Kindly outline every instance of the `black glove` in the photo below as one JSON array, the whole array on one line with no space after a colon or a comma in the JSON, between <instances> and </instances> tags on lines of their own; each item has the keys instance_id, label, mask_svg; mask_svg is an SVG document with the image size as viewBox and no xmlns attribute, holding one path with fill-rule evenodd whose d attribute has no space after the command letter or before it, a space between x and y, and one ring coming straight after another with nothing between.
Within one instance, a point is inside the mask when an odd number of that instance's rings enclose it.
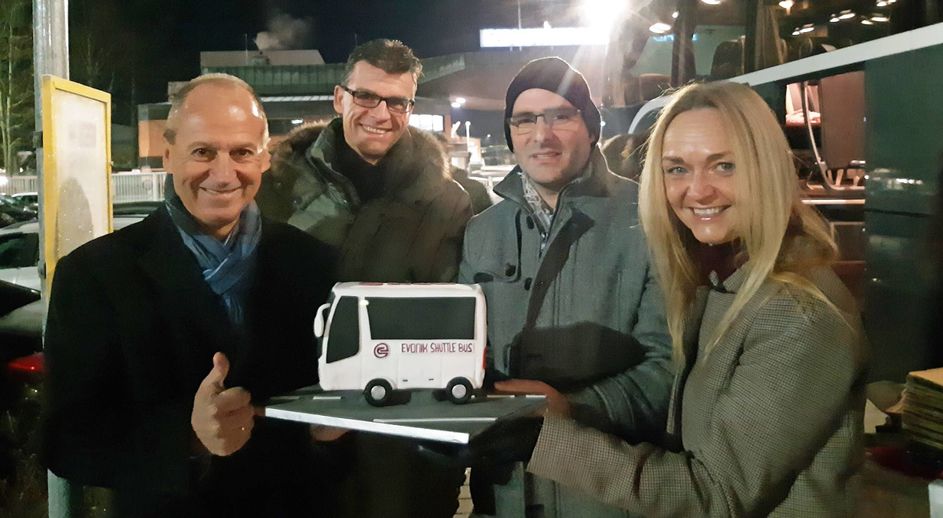
<instances>
[{"instance_id":1,"label":"black glove","mask_svg":"<svg viewBox=\"0 0 943 518\"><path fill-rule=\"evenodd\" d=\"M419 448L421 454L437 462L455 466L478 468L503 465L515 462L529 462L541 430L544 418L540 416L524 416L497 420L495 424L478 435L473 437L468 445L452 445L438 442L420 443Z\"/></svg>"}]
</instances>

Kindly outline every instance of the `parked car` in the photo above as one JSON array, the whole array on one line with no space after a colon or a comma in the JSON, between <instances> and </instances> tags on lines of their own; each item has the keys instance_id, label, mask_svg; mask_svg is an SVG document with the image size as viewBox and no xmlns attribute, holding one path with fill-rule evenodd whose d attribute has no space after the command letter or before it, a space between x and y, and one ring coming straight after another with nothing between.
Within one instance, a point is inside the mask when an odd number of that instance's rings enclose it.
<instances>
[{"instance_id":1,"label":"parked car","mask_svg":"<svg viewBox=\"0 0 943 518\"><path fill-rule=\"evenodd\" d=\"M46 483L45 470L39 461L39 444L37 430L41 407L43 363L41 344L43 305L38 291L0 281L0 515L7 516L40 517L46 513Z\"/></svg>"},{"instance_id":2,"label":"parked car","mask_svg":"<svg viewBox=\"0 0 943 518\"><path fill-rule=\"evenodd\" d=\"M41 287L38 269L39 257L39 224L36 220L23 223L15 223L4 228L0 229L0 281L4 281L39 291ZM114 216L113 223L116 230L142 220L143 216Z\"/></svg>"},{"instance_id":3,"label":"parked car","mask_svg":"<svg viewBox=\"0 0 943 518\"><path fill-rule=\"evenodd\" d=\"M28 221L37 218L38 211L29 207L22 201L18 200L12 196L0 194L0 226L4 226L12 224L16 222Z\"/></svg>"},{"instance_id":4,"label":"parked car","mask_svg":"<svg viewBox=\"0 0 943 518\"><path fill-rule=\"evenodd\" d=\"M39 196L37 192L21 192L19 193L15 193L10 196L26 207L38 212Z\"/></svg>"},{"instance_id":5,"label":"parked car","mask_svg":"<svg viewBox=\"0 0 943 518\"><path fill-rule=\"evenodd\" d=\"M12 224L0 229L0 280L35 290L41 290L41 284L38 271L39 255L39 223L35 218L31 221ZM114 204L113 209L113 225L115 230L120 229L143 219L158 206L161 202L134 202L125 204Z\"/></svg>"}]
</instances>

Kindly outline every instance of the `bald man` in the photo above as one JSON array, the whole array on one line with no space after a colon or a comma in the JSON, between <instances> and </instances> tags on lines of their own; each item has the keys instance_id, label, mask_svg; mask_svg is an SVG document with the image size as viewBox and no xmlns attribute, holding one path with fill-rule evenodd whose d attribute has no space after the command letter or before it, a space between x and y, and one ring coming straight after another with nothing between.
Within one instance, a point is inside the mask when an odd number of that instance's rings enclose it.
<instances>
[{"instance_id":1,"label":"bald man","mask_svg":"<svg viewBox=\"0 0 943 518\"><path fill-rule=\"evenodd\" d=\"M261 219L253 198L269 165L267 121L260 102L248 84L230 75L206 75L189 82L174 98L167 124L164 166L174 181L163 206L141 222L87 243L59 261L53 284L46 331L48 417L44 430L44 454L49 468L59 476L80 484L112 488L118 516L283 516L328 514L330 507L318 499L317 450L306 427L256 418L255 401L317 382L315 343L311 326L316 308L326 299L333 281L333 253L299 229Z\"/></svg>"}]
</instances>

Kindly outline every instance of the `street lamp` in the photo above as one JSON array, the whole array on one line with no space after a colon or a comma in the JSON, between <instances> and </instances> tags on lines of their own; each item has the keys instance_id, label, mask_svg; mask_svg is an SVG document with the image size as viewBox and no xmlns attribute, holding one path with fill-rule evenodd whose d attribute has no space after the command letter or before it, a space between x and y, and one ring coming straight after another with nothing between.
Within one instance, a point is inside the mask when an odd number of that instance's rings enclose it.
<instances>
[{"instance_id":1,"label":"street lamp","mask_svg":"<svg viewBox=\"0 0 943 518\"><path fill-rule=\"evenodd\" d=\"M619 19L627 3L625 0L584 0L582 4L582 15L590 27L604 30L608 33L615 21Z\"/></svg>"}]
</instances>

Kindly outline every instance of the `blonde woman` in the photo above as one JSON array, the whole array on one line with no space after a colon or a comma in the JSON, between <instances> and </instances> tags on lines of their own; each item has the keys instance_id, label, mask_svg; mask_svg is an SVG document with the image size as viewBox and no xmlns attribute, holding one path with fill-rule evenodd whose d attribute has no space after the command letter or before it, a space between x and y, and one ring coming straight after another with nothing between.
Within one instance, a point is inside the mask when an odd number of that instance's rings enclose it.
<instances>
[{"instance_id":1,"label":"blonde woman","mask_svg":"<svg viewBox=\"0 0 943 518\"><path fill-rule=\"evenodd\" d=\"M649 516L847 516L854 513L854 475L863 458L862 431L864 349L852 297L829 268L836 249L819 214L801 203L790 150L779 126L765 102L748 87L730 82L688 86L676 93L653 129L642 179L640 213L664 291L677 368L664 444L630 444L561 416L547 415L540 426L524 419L503 423L470 446L475 459L524 457L534 448L527 467L533 474L586 491L604 501Z\"/></svg>"}]
</instances>

